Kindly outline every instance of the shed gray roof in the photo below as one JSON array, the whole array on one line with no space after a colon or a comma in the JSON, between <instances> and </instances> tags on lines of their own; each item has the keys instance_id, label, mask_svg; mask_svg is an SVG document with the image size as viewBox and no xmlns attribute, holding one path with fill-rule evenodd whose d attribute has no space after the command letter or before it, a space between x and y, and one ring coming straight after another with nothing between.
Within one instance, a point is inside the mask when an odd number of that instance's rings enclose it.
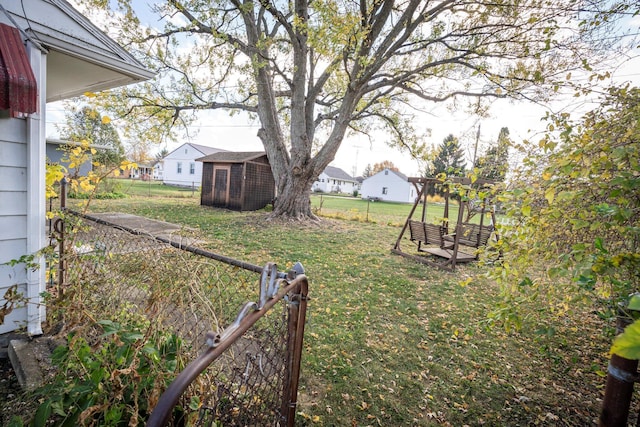
<instances>
[{"instance_id":1,"label":"shed gray roof","mask_svg":"<svg viewBox=\"0 0 640 427\"><path fill-rule=\"evenodd\" d=\"M356 180L344 171L342 169L335 167L331 166L327 166L324 171L325 174L331 178L339 179L341 180L356 181Z\"/></svg>"},{"instance_id":2,"label":"shed gray roof","mask_svg":"<svg viewBox=\"0 0 640 427\"><path fill-rule=\"evenodd\" d=\"M227 151L223 152L219 152L215 153L196 159L196 161L207 162L209 163L214 162L239 163L250 161L255 159L266 155L266 153L262 151L258 152L236 152Z\"/></svg>"}]
</instances>

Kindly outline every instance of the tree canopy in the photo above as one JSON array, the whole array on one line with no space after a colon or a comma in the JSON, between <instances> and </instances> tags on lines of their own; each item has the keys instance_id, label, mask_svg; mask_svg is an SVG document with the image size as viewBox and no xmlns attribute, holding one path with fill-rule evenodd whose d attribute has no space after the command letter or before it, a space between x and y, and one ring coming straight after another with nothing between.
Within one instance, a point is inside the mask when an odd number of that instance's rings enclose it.
<instances>
[{"instance_id":1,"label":"tree canopy","mask_svg":"<svg viewBox=\"0 0 640 427\"><path fill-rule=\"evenodd\" d=\"M96 148L92 158L93 162L108 167L112 167L121 163L125 158L125 151L120 139L119 134L106 116L102 116L98 111L86 106L76 110L72 110L66 115L65 124L61 131L62 138L67 140L79 142L84 140Z\"/></svg>"},{"instance_id":2,"label":"tree canopy","mask_svg":"<svg viewBox=\"0 0 640 427\"><path fill-rule=\"evenodd\" d=\"M335 156L346 135L356 131L373 137L384 132L390 145L411 151L417 157L425 151L416 129L415 113L432 103L458 103L460 99L474 99L475 110L481 110L482 100L509 97L520 99L545 99L566 82L568 73L600 64L598 54L607 51L615 42L617 18L626 14L633 1L557 0L551 7L536 0L515 2L390 0L353 2L296 0L289 2L218 0L170 0L152 6L161 24L155 28L142 24L130 0L119 0L122 11L117 33L122 43L138 51L159 74L156 80L117 92L118 102L105 101L130 120L132 130L140 136L148 124L165 136L175 124L188 124L194 113L206 110L244 111L261 124L258 134L265 148L276 180L278 198L272 215L303 219L313 217L309 203L311 185ZM108 2L93 0L94 5Z\"/></svg>"}]
</instances>

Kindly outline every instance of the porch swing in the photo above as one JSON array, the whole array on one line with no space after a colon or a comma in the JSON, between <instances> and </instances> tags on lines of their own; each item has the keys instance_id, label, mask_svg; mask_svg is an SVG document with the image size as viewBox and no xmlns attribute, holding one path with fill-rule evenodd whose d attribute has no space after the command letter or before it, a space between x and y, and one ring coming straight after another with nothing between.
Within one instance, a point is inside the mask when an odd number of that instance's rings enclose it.
<instances>
[{"instance_id":1,"label":"porch swing","mask_svg":"<svg viewBox=\"0 0 640 427\"><path fill-rule=\"evenodd\" d=\"M443 218L439 219L437 224L427 222L427 197L429 190L442 183L440 179L415 177L407 179L415 186L418 195L392 251L397 254L426 264L449 270L454 270L456 264L474 261L478 259L478 248L486 245L491 237L499 238L495 232L495 214L493 209L487 209L487 196L476 202L468 199L471 180L463 178L454 178L452 182L467 186L466 194L461 197L456 221L452 229L449 215L451 194L448 186L445 186ZM409 240L417 246L417 254L411 254L402 250L401 242L407 230L409 230ZM489 187L494 181L477 179L473 184L474 188ZM419 203L422 203L421 220L412 219ZM479 213L479 222L472 222L472 218ZM490 224L485 224L485 216L490 215Z\"/></svg>"}]
</instances>

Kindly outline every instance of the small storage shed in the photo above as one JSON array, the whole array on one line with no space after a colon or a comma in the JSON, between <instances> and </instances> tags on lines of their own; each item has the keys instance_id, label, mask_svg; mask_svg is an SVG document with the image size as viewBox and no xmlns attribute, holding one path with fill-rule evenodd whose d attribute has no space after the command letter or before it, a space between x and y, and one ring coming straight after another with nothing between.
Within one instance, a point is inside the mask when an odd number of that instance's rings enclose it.
<instances>
[{"instance_id":1,"label":"small storage shed","mask_svg":"<svg viewBox=\"0 0 640 427\"><path fill-rule=\"evenodd\" d=\"M219 207L235 210L244 211L258 210L272 202L275 196L275 182L267 156L264 152L219 152L195 160L203 163L202 178L201 205Z\"/></svg>"}]
</instances>

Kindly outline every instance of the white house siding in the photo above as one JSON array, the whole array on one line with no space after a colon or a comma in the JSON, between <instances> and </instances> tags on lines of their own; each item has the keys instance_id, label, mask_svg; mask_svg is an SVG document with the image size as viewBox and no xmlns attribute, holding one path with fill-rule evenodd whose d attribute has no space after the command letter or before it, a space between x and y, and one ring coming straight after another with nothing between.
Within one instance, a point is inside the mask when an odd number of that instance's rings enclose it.
<instances>
[{"instance_id":1,"label":"white house siding","mask_svg":"<svg viewBox=\"0 0 640 427\"><path fill-rule=\"evenodd\" d=\"M337 178L333 178L329 176L323 172L318 178L318 179L313 185L313 191L320 191L328 193L332 192L336 192L350 194L356 189L357 182L342 180Z\"/></svg>"},{"instance_id":2,"label":"white house siding","mask_svg":"<svg viewBox=\"0 0 640 427\"><path fill-rule=\"evenodd\" d=\"M0 307L5 303L4 296L8 288L14 285L19 285L19 291L26 295L26 272L23 266L9 266L4 264L12 260L19 258L27 253L27 149L26 138L27 128L25 119L0 118L0 222L2 226L0 230L0 272ZM26 320L26 309L23 307L10 313L0 325L0 334L17 329L15 323Z\"/></svg>"},{"instance_id":3,"label":"white house siding","mask_svg":"<svg viewBox=\"0 0 640 427\"><path fill-rule=\"evenodd\" d=\"M200 187L202 179L202 162L196 162L196 159L221 150L210 148L211 151L206 153L197 149L192 144L184 144L175 150L167 155L163 160L163 175L162 179L164 184L191 187ZM180 172L178 172L178 165L180 164Z\"/></svg>"},{"instance_id":4,"label":"white house siding","mask_svg":"<svg viewBox=\"0 0 640 427\"><path fill-rule=\"evenodd\" d=\"M343 171L341 169L329 167L328 170L334 170L337 175L331 176L326 170L322 172L312 186L312 191L321 191L327 193L337 193L352 194L354 190L358 189L358 182L351 179L345 179L348 175Z\"/></svg>"},{"instance_id":5,"label":"white house siding","mask_svg":"<svg viewBox=\"0 0 640 427\"><path fill-rule=\"evenodd\" d=\"M406 177L400 176L393 171L386 169L364 180L361 189L361 197L364 199L371 198L375 198L386 201L413 203L417 194L414 186L407 181Z\"/></svg>"}]
</instances>

